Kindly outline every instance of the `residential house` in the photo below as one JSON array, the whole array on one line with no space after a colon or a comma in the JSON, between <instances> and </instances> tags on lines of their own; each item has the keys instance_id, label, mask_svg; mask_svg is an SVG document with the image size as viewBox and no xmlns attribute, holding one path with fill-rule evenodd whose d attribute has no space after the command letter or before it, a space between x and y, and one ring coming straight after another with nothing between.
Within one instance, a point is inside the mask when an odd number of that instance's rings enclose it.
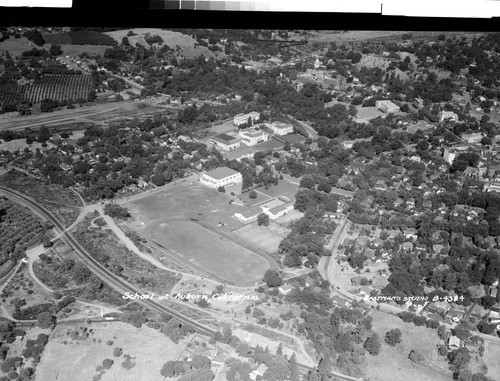
<instances>
[{"instance_id":1,"label":"residential house","mask_svg":"<svg viewBox=\"0 0 500 381\"><path fill-rule=\"evenodd\" d=\"M463 311L459 311L455 309L452 308L447 314L446 317L449 317L454 323L458 323L463 317L464 315Z\"/></svg>"},{"instance_id":2,"label":"residential house","mask_svg":"<svg viewBox=\"0 0 500 381\"><path fill-rule=\"evenodd\" d=\"M282 294L286 295L294 289L294 287L289 284L287 284L278 288L278 289Z\"/></svg>"},{"instance_id":3,"label":"residential house","mask_svg":"<svg viewBox=\"0 0 500 381\"><path fill-rule=\"evenodd\" d=\"M477 168L473 167L467 167L463 172L465 176L472 178L477 178L479 174L479 170Z\"/></svg>"},{"instance_id":4,"label":"residential house","mask_svg":"<svg viewBox=\"0 0 500 381\"><path fill-rule=\"evenodd\" d=\"M455 112L451 111L442 111L438 113L439 121L440 122L444 122L442 121L446 120L458 121L458 116Z\"/></svg>"},{"instance_id":5,"label":"residential house","mask_svg":"<svg viewBox=\"0 0 500 381\"><path fill-rule=\"evenodd\" d=\"M461 342L459 338L453 335L451 335L448 340L448 349L451 350L457 349L460 348L461 344Z\"/></svg>"},{"instance_id":6,"label":"residential house","mask_svg":"<svg viewBox=\"0 0 500 381\"><path fill-rule=\"evenodd\" d=\"M257 376L263 377L264 373L267 371L267 367L265 364L261 364L258 368L250 373L250 377L252 380L256 380Z\"/></svg>"},{"instance_id":7,"label":"residential house","mask_svg":"<svg viewBox=\"0 0 500 381\"><path fill-rule=\"evenodd\" d=\"M376 107L381 111L388 114L391 113L399 112L400 111L400 107L393 103L392 101L388 100L378 100L380 101L376 101Z\"/></svg>"},{"instance_id":8,"label":"residential house","mask_svg":"<svg viewBox=\"0 0 500 381\"><path fill-rule=\"evenodd\" d=\"M469 134L464 134L461 136L463 140L464 140L468 143L476 143L480 142L483 137L482 133L473 133Z\"/></svg>"}]
</instances>

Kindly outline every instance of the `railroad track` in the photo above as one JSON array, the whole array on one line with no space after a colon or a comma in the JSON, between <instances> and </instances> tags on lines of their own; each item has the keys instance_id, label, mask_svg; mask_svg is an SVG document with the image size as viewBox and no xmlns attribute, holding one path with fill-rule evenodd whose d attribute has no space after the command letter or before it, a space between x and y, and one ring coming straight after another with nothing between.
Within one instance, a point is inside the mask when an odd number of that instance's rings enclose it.
<instances>
[{"instance_id":1,"label":"railroad track","mask_svg":"<svg viewBox=\"0 0 500 381\"><path fill-rule=\"evenodd\" d=\"M66 228L53 214L30 198L24 195L5 187L0 186L0 193L9 198L23 204L28 205L31 210L43 218L53 223L56 228L62 232L60 236L64 241L89 268L92 272L111 287L122 293L128 292L142 294L142 291L135 288L127 282L119 278L104 267L89 254L69 232L63 232ZM215 334L216 330L188 317L173 309L165 306L150 299L137 299L136 301L154 311L167 314L174 317L182 323L191 327L203 334L211 335ZM297 363L300 373L304 375L317 368ZM332 373L337 380L353 381L357 381L360 379L336 373Z\"/></svg>"}]
</instances>

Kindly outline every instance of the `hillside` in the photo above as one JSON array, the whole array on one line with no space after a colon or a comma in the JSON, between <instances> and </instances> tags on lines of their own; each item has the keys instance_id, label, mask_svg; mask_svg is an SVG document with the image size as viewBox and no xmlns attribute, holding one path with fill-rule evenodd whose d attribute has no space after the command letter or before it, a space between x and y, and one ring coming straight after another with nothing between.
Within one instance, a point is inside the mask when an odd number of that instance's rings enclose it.
<instances>
[{"instance_id":1,"label":"hillside","mask_svg":"<svg viewBox=\"0 0 500 381\"><path fill-rule=\"evenodd\" d=\"M163 39L163 44L167 45L171 48L175 48L177 45L180 46L186 58L191 58L203 55L210 57L214 56L214 53L207 48L202 46L195 46L196 40L187 35L177 32L153 28L137 28L131 29L107 32L105 33L113 38L120 43L125 35L129 40L130 44L134 46L138 43L148 48L151 46L147 43L145 39L146 34L148 33L152 36L157 35ZM127 35L130 30L136 35L133 36L127 36Z\"/></svg>"}]
</instances>

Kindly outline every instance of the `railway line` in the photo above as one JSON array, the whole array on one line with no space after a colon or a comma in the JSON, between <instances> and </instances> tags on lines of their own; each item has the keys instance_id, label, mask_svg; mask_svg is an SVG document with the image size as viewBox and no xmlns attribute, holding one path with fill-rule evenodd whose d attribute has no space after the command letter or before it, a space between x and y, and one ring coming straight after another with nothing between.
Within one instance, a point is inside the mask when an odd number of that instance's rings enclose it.
<instances>
[{"instance_id":1,"label":"railway line","mask_svg":"<svg viewBox=\"0 0 500 381\"><path fill-rule=\"evenodd\" d=\"M122 293L128 292L133 294L137 293L141 295L142 291L135 288L127 282L114 275L91 256L66 229L62 222L49 211L42 206L38 204L32 199L18 192L0 185L0 194L28 207L35 213L44 219L50 221L60 233L60 237L89 268L92 272L111 287ZM211 335L215 334L216 330L184 315L180 312L156 302L152 299L137 299L136 301L154 311L161 313L165 313L175 318L180 322L189 326L203 334ZM347 381L360 381L360 379L341 374L342 373L332 372L333 379ZM316 368L297 363L300 373L305 375Z\"/></svg>"}]
</instances>

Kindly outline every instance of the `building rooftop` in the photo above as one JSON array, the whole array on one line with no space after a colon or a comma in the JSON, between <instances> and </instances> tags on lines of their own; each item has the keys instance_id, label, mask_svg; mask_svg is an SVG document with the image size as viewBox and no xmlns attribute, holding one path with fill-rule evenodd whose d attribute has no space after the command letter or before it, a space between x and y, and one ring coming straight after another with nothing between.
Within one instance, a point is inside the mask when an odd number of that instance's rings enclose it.
<instances>
[{"instance_id":1,"label":"building rooftop","mask_svg":"<svg viewBox=\"0 0 500 381\"><path fill-rule=\"evenodd\" d=\"M224 143L228 144L229 143L233 143L239 140L235 137L225 134L219 134L214 136L210 139L215 140Z\"/></svg>"},{"instance_id":2,"label":"building rooftop","mask_svg":"<svg viewBox=\"0 0 500 381\"><path fill-rule=\"evenodd\" d=\"M214 170L204 173L212 178L213 178L218 180L240 173L227 167L219 167Z\"/></svg>"},{"instance_id":3,"label":"building rooftop","mask_svg":"<svg viewBox=\"0 0 500 381\"><path fill-rule=\"evenodd\" d=\"M237 212L240 214L244 217L248 219L256 216L261 213L262 213L262 209L258 206L254 206L256 207L253 207L241 212Z\"/></svg>"}]
</instances>

